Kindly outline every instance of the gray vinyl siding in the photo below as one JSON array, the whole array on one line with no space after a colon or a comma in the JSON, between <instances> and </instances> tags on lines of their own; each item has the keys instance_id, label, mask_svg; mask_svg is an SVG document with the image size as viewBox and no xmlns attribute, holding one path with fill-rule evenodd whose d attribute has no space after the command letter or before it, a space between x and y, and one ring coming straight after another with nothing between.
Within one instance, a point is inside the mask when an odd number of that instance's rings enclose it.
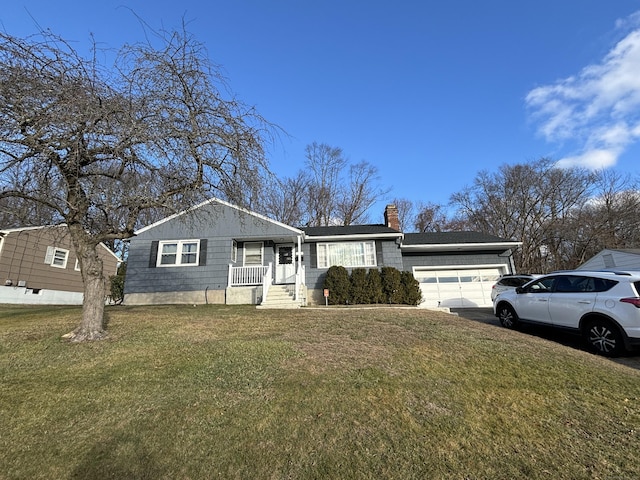
<instances>
[{"instance_id":1,"label":"gray vinyl siding","mask_svg":"<svg viewBox=\"0 0 640 480\"><path fill-rule=\"evenodd\" d=\"M504 252L496 253L479 252L475 253L466 252L458 254L446 254L441 253L433 254L415 254L405 253L402 259L404 270L412 272L414 267L438 267L478 265L509 265L508 259L501 254Z\"/></svg>"},{"instance_id":2,"label":"gray vinyl siding","mask_svg":"<svg viewBox=\"0 0 640 480\"><path fill-rule=\"evenodd\" d=\"M508 265L508 258L502 255L503 252L498 253L484 252L453 254L440 253L427 254L421 253L419 254L405 253L402 258L403 264L403 270L412 272L414 267L434 267L455 266L482 265L492 265L503 264Z\"/></svg>"},{"instance_id":3,"label":"gray vinyl siding","mask_svg":"<svg viewBox=\"0 0 640 480\"><path fill-rule=\"evenodd\" d=\"M263 266L274 261L274 239L284 238L283 243L292 242L296 231L226 205L210 204L202 207L193 215L183 215L166 221L140 233L131 240L128 259L125 293L185 292L209 290L222 290L227 289L229 265L242 266L244 242L264 242ZM156 267L153 253L154 242L169 241L173 240L206 240L206 259L200 258L198 266L176 266ZM236 263L232 261L233 242L235 238L238 247Z\"/></svg>"}]
</instances>

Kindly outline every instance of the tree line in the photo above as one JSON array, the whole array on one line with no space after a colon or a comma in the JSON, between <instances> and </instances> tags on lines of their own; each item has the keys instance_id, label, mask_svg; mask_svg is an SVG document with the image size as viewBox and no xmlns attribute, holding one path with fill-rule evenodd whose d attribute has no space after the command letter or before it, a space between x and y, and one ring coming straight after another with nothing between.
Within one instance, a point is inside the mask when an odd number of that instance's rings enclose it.
<instances>
[{"instance_id":1,"label":"tree line","mask_svg":"<svg viewBox=\"0 0 640 480\"><path fill-rule=\"evenodd\" d=\"M88 56L83 55L68 41L48 31L24 39L0 32L0 189L0 226L4 228L67 223L85 284L82 322L70 337L77 341L103 338L105 282L97 247L101 242L113 247L134 235L136 229L215 196L259 212L291 226L353 225L371 222L370 208L390 193L380 184L376 167L365 160L351 162L340 148L316 141L306 147L303 168L292 177L278 178L269 170L267 148L283 131L233 95L219 67L209 60L205 47L185 31L145 31L146 41L103 52L94 40ZM514 255L518 270L542 273L550 270L574 267L603 248L638 248L639 197L637 180L610 170L593 172L577 168L559 169L548 158L525 164L504 165L496 172L480 171L471 185L452 195L448 205L395 198L403 231L474 230L524 242Z\"/></svg>"},{"instance_id":2,"label":"tree line","mask_svg":"<svg viewBox=\"0 0 640 480\"><path fill-rule=\"evenodd\" d=\"M396 199L403 220L417 232L462 230L477 231L523 242L522 246L514 252L514 263L520 272L538 273L575 268L603 249L619 249L640 248L640 192L637 178L611 170L592 171L577 167L559 169L551 159L544 158L530 163L502 165L496 172L481 171L476 175L472 184L451 195L449 204L415 204L405 199Z\"/></svg>"}]
</instances>

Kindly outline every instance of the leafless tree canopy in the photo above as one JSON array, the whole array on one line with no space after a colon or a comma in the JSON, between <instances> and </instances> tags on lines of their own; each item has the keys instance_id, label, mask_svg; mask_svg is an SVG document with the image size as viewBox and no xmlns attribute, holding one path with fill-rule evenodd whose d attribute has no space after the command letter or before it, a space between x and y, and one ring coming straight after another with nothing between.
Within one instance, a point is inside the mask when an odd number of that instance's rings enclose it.
<instances>
[{"instance_id":1,"label":"leafless tree canopy","mask_svg":"<svg viewBox=\"0 0 640 480\"><path fill-rule=\"evenodd\" d=\"M342 149L315 142L306 147L305 168L298 172L296 176L273 183L266 195L260 209L265 213L278 220L291 225L310 226L349 225L368 222L368 211L373 204L388 192L378 185L377 168L366 161L351 164L344 156Z\"/></svg>"},{"instance_id":2,"label":"leafless tree canopy","mask_svg":"<svg viewBox=\"0 0 640 480\"><path fill-rule=\"evenodd\" d=\"M225 82L216 66L210 62L202 45L184 31L155 34L153 42L125 46L117 52L99 51L94 43L92 58L85 58L65 40L47 32L23 40L0 32L0 205L5 222L63 222L68 224L80 261L86 289L94 288L95 292L85 291L84 326L88 310L94 310L92 331L83 330L81 337L100 337L102 325L102 312L98 306L104 294L99 285L102 274L95 248L99 242L130 238L140 221L182 209L213 194L245 206L267 168L263 147L275 130L254 109L229 96ZM104 65L98 60L115 56L114 65Z\"/></svg>"},{"instance_id":3,"label":"leafless tree canopy","mask_svg":"<svg viewBox=\"0 0 640 480\"><path fill-rule=\"evenodd\" d=\"M451 204L457 208L458 217L471 229L480 231L524 242L514 256L516 266L522 271L545 273L552 270L574 268L604 248L640 248L639 222L640 200L637 183L627 176L621 176L612 171L591 172L577 168L569 169L557 168L551 160L544 159L528 164L504 165L495 173L481 172L477 175L474 184L451 197Z\"/></svg>"}]
</instances>

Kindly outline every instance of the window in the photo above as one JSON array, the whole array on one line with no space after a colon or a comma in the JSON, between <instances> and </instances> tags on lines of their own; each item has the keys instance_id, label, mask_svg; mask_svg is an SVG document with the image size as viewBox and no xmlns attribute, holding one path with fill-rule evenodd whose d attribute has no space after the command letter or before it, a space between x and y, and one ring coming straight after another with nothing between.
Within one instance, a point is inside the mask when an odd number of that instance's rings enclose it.
<instances>
[{"instance_id":1,"label":"window","mask_svg":"<svg viewBox=\"0 0 640 480\"><path fill-rule=\"evenodd\" d=\"M237 258L238 246L236 240L232 240L232 252L231 261L235 263L237 262Z\"/></svg>"},{"instance_id":2,"label":"window","mask_svg":"<svg viewBox=\"0 0 640 480\"><path fill-rule=\"evenodd\" d=\"M200 242L197 240L182 240L180 241L170 241L160 242L158 251L157 266L194 266L198 265L199 255L199 250Z\"/></svg>"},{"instance_id":3,"label":"window","mask_svg":"<svg viewBox=\"0 0 640 480\"><path fill-rule=\"evenodd\" d=\"M248 242L244 244L244 266L257 265L263 265L263 242Z\"/></svg>"},{"instance_id":4,"label":"window","mask_svg":"<svg viewBox=\"0 0 640 480\"><path fill-rule=\"evenodd\" d=\"M59 248L50 246L46 248L47 250L44 263L52 266L53 267L65 269L67 264L68 254L69 256L69 250Z\"/></svg>"},{"instance_id":5,"label":"window","mask_svg":"<svg viewBox=\"0 0 640 480\"><path fill-rule=\"evenodd\" d=\"M318 243L317 247L318 268L328 268L332 266L355 267L376 267L376 262L375 241L366 241L363 242Z\"/></svg>"}]
</instances>

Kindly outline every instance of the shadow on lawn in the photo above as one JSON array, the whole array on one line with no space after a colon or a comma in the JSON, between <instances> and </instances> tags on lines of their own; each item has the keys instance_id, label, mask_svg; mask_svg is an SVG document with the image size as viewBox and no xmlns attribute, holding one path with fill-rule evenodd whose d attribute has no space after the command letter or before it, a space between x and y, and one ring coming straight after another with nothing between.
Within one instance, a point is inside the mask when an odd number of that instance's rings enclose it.
<instances>
[{"instance_id":1,"label":"shadow on lawn","mask_svg":"<svg viewBox=\"0 0 640 480\"><path fill-rule=\"evenodd\" d=\"M97 442L87 453L71 474L70 478L86 480L105 479L157 479L163 476L164 470L160 461L149 454L145 447L145 439L135 434L120 434L105 442Z\"/></svg>"}]
</instances>

